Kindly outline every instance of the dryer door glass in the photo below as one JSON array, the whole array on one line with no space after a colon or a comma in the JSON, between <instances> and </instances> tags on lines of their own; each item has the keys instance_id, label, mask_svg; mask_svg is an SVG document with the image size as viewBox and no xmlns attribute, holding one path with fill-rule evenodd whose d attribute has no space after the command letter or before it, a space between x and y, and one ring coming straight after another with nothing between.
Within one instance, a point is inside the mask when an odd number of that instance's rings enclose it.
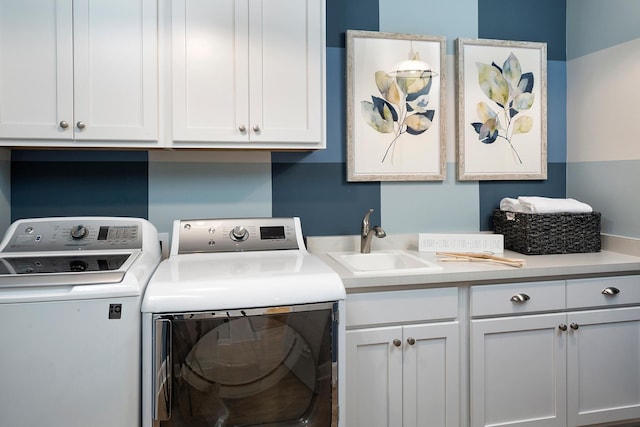
<instances>
[{"instance_id":1,"label":"dryer door glass","mask_svg":"<svg viewBox=\"0 0 640 427\"><path fill-rule=\"evenodd\" d=\"M335 387L337 369L333 355L335 348L333 337L335 304L315 304L310 305L209 313L162 315L156 319L156 361L158 383L156 387L156 419L161 427L236 426L331 426L334 418L334 403L337 399Z\"/></svg>"}]
</instances>

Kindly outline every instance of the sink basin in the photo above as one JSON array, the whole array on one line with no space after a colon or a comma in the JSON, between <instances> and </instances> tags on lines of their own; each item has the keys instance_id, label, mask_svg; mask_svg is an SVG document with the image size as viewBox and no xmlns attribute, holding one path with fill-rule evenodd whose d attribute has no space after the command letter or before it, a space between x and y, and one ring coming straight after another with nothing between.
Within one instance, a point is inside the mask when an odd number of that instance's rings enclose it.
<instances>
[{"instance_id":1,"label":"sink basin","mask_svg":"<svg viewBox=\"0 0 640 427\"><path fill-rule=\"evenodd\" d=\"M355 252L337 252L327 254L354 274L418 274L432 272L442 270L441 266L418 257L408 252L400 250L385 250L383 251L375 251L368 254L364 254Z\"/></svg>"}]
</instances>

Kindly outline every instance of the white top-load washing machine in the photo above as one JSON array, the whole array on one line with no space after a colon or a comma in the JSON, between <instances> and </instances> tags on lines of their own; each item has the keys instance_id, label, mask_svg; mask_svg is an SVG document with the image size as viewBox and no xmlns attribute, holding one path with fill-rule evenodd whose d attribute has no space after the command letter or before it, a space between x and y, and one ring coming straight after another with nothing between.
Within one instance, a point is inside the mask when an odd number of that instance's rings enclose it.
<instances>
[{"instance_id":1,"label":"white top-load washing machine","mask_svg":"<svg viewBox=\"0 0 640 427\"><path fill-rule=\"evenodd\" d=\"M9 427L134 427L140 425L140 355L141 335L140 308L143 292L160 259L159 241L155 227L144 219L104 217L62 217L18 220L11 225L0 245L0 425Z\"/></svg>"},{"instance_id":2,"label":"white top-load washing machine","mask_svg":"<svg viewBox=\"0 0 640 427\"><path fill-rule=\"evenodd\" d=\"M320 259L306 251L299 217L287 218L258 218L183 220L174 221L170 257L161 263L149 283L143 302L143 427L299 426L332 427L344 425L338 409L344 406L344 323L339 320L345 302L345 289L338 275Z\"/></svg>"}]
</instances>

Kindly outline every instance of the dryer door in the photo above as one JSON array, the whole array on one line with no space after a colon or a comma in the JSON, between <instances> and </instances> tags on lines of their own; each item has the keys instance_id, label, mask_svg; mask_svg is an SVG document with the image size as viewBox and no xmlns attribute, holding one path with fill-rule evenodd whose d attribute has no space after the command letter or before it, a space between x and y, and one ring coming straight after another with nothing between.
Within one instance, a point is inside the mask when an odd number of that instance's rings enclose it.
<instances>
[{"instance_id":1,"label":"dryer door","mask_svg":"<svg viewBox=\"0 0 640 427\"><path fill-rule=\"evenodd\" d=\"M333 409L337 407L337 381L336 350L333 335L337 330L334 321L337 304L327 303L260 309L253 309L203 313L157 315L154 325L156 332L156 419L161 427L234 426L332 426L337 417Z\"/></svg>"}]
</instances>

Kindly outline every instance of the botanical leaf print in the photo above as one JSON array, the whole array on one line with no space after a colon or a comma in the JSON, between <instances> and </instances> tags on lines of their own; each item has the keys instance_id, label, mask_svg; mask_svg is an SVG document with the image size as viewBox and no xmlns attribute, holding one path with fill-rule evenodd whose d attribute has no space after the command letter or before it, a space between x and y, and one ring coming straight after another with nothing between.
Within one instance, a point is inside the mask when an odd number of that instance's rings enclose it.
<instances>
[{"instance_id":1,"label":"botanical leaf print","mask_svg":"<svg viewBox=\"0 0 640 427\"><path fill-rule=\"evenodd\" d=\"M372 96L370 101L361 101L361 113L366 123L378 132L383 133L392 133L394 136L381 159L382 164L387 159L389 152L395 145L403 134L416 135L422 134L430 128L434 120L435 110L429 109L430 95L432 84L431 72L426 72L417 77L392 77L383 71L376 71L374 76L376 85L381 97Z\"/></svg>"},{"instance_id":2,"label":"botanical leaf print","mask_svg":"<svg viewBox=\"0 0 640 427\"><path fill-rule=\"evenodd\" d=\"M476 110L479 121L470 123L478 135L478 140L485 144L491 144L500 138L506 141L520 164L522 161L512 142L513 135L528 133L533 127L533 117L520 114L525 111L531 109L535 102L535 96L532 91L534 86L534 74L529 72L522 73L521 63L512 51L501 67L494 62L490 64L476 63L478 74L478 83L482 91L493 104L493 107L485 102L478 102Z\"/></svg>"}]
</instances>

